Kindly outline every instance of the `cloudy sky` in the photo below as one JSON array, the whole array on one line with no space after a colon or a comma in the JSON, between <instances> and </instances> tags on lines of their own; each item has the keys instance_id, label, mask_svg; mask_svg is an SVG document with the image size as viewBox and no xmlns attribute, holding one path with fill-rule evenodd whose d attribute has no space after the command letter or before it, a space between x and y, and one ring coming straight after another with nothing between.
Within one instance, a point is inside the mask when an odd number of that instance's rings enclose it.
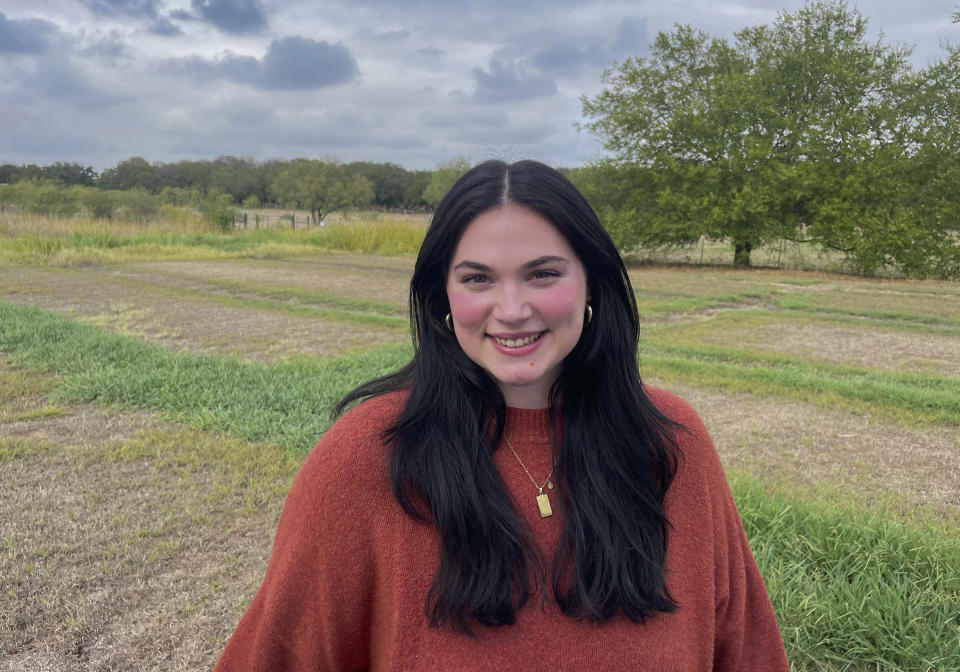
<instances>
[{"instance_id":1,"label":"cloudy sky","mask_svg":"<svg viewBox=\"0 0 960 672\"><path fill-rule=\"evenodd\" d=\"M603 69L614 60L644 54L655 33L686 22L711 34L729 36L744 26L771 23L779 10L795 11L803 1L719 0L131 0L0 0L0 162L47 164L62 159L102 169L135 154L152 161L213 158L227 154L257 159L305 157L396 162L408 168L428 168L461 154L473 159L535 157L555 165L574 166L599 154L594 138L575 129L581 118L580 96L597 94ZM940 56L942 41L960 42L960 26L950 21L954 0L869 0L858 4L876 38L881 30L888 42L916 46L912 61L920 67Z\"/></svg>"}]
</instances>

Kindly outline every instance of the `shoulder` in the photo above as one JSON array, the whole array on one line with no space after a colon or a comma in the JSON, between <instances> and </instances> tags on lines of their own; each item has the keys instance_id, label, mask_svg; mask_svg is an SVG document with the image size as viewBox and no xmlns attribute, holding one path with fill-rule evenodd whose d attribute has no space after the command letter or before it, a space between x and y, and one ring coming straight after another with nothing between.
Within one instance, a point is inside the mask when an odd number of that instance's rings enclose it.
<instances>
[{"instance_id":1,"label":"shoulder","mask_svg":"<svg viewBox=\"0 0 960 672\"><path fill-rule=\"evenodd\" d=\"M678 479L682 482L690 479L723 482L725 487L725 478L719 456L704 422L688 402L673 393L657 387L644 385L644 391L650 400L662 414L677 424L673 429L673 436L679 449L680 457Z\"/></svg>"},{"instance_id":2,"label":"shoulder","mask_svg":"<svg viewBox=\"0 0 960 672\"><path fill-rule=\"evenodd\" d=\"M408 395L404 392L393 392L365 400L347 412L331 426L315 445L303 463L290 493L308 494L308 498L324 500L337 497L337 493L350 493L355 498L359 492L371 494L388 488L388 452L383 440L384 434L402 412Z\"/></svg>"},{"instance_id":3,"label":"shoulder","mask_svg":"<svg viewBox=\"0 0 960 672\"><path fill-rule=\"evenodd\" d=\"M644 384L643 389L648 398L663 415L678 425L678 441L684 442L684 435L700 441L710 441L709 435L701 418L687 401L676 395L664 389Z\"/></svg>"}]
</instances>

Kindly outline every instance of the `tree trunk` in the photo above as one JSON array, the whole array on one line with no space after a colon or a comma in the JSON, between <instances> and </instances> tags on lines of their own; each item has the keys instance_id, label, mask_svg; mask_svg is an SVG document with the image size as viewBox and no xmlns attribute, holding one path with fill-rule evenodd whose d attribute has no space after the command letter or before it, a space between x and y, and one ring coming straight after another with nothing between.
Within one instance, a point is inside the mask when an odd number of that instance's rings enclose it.
<instances>
[{"instance_id":1,"label":"tree trunk","mask_svg":"<svg viewBox=\"0 0 960 672\"><path fill-rule=\"evenodd\" d=\"M753 246L751 242L747 241L742 242L735 242L734 245L735 250L733 262L734 266L746 268L750 267L750 255Z\"/></svg>"}]
</instances>

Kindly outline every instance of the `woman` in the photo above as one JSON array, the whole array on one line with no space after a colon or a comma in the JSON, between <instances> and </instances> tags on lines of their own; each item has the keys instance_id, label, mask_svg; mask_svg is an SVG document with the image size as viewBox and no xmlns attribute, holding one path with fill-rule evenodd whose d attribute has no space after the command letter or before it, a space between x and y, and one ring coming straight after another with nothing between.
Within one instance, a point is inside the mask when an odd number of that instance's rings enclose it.
<instances>
[{"instance_id":1,"label":"woman","mask_svg":"<svg viewBox=\"0 0 960 672\"><path fill-rule=\"evenodd\" d=\"M220 660L218 670L763 670L788 670L777 625L712 444L699 418L682 399L640 383L636 358L639 320L631 284L621 259L587 202L560 173L536 162L490 162L466 172L439 205L419 253L411 283L410 302L415 355L403 370L360 386L340 404L367 399L340 419L322 438L305 462L288 495L266 577Z\"/></svg>"}]
</instances>

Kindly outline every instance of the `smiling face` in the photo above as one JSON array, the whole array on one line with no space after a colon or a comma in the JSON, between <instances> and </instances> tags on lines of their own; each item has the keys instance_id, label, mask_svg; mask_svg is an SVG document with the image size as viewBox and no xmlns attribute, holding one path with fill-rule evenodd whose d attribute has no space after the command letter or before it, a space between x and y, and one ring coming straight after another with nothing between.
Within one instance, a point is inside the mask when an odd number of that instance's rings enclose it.
<instances>
[{"instance_id":1,"label":"smiling face","mask_svg":"<svg viewBox=\"0 0 960 672\"><path fill-rule=\"evenodd\" d=\"M447 277L447 292L456 338L467 356L484 369L498 382L508 406L523 408L541 408L547 406L550 387L560 374L563 360L576 345L581 335L588 292L585 269L568 242L549 221L533 211L512 204L484 212L469 224L462 235L452 258Z\"/></svg>"}]
</instances>

